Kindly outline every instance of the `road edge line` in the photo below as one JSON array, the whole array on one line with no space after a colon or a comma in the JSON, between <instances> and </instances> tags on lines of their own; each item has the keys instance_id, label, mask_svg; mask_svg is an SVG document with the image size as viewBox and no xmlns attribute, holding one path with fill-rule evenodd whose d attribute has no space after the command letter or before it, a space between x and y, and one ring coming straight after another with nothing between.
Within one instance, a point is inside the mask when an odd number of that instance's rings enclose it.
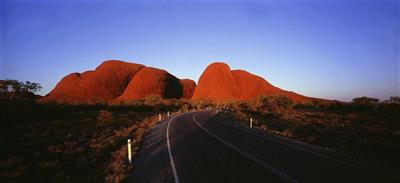
<instances>
[{"instance_id":1,"label":"road edge line","mask_svg":"<svg viewBox=\"0 0 400 183\"><path fill-rule=\"evenodd\" d=\"M335 161L339 163L346 164L346 165L361 169L377 174L380 174L376 171L363 166L359 165L343 160L338 159L321 153L312 151L302 147L285 142L280 141L276 139L270 138L272 137L268 137L255 133L254 133L247 129L245 129L221 122L221 124L241 131L267 140L272 141L279 144L285 145L292 148L305 152L316 155L317 156ZM222 120L227 122L230 123L227 121L222 119Z\"/></svg>"},{"instance_id":2,"label":"road edge line","mask_svg":"<svg viewBox=\"0 0 400 183\"><path fill-rule=\"evenodd\" d=\"M193 114L192 118L196 125L202 129L204 131L214 138L231 148L237 152L248 158L254 162L258 164L264 168L270 171L276 175L280 177L289 182L297 183L301 182L289 176L283 172L277 169L276 169L262 161L253 156L248 153L241 150L239 148L223 139L220 137L219 137L201 125L195 118L199 113L194 115Z\"/></svg>"},{"instance_id":3,"label":"road edge line","mask_svg":"<svg viewBox=\"0 0 400 183\"><path fill-rule=\"evenodd\" d=\"M171 149L170 145L169 134L169 128L171 123L176 117L181 116L179 115L177 116L175 116L169 120L167 127L167 134L166 132L167 142L168 152L170 160L171 167L173 172L174 180L175 178L175 183L179 183L179 178L176 170L175 165L173 158Z\"/></svg>"}]
</instances>

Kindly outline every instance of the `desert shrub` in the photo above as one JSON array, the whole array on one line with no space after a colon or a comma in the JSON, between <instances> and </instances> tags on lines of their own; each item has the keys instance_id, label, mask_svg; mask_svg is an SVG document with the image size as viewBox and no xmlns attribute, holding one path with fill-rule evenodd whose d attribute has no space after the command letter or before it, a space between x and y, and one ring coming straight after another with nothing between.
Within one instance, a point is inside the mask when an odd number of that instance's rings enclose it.
<instances>
[{"instance_id":1,"label":"desert shrub","mask_svg":"<svg viewBox=\"0 0 400 183\"><path fill-rule=\"evenodd\" d=\"M229 107L236 111L250 111L249 105L247 101L243 101L241 100L239 101L231 102L229 106L231 106Z\"/></svg>"},{"instance_id":2,"label":"desert shrub","mask_svg":"<svg viewBox=\"0 0 400 183\"><path fill-rule=\"evenodd\" d=\"M147 105L160 105L162 101L162 100L161 96L157 95L149 95L145 96L144 100L144 104Z\"/></svg>"},{"instance_id":3,"label":"desert shrub","mask_svg":"<svg viewBox=\"0 0 400 183\"><path fill-rule=\"evenodd\" d=\"M203 99L196 99L198 100L193 100L192 102L192 106L196 108L197 109L203 109L205 108L214 106L213 102L209 100Z\"/></svg>"},{"instance_id":4,"label":"desert shrub","mask_svg":"<svg viewBox=\"0 0 400 183\"><path fill-rule=\"evenodd\" d=\"M356 104L363 105L377 104L379 101L379 99L367 97L360 97L352 99L352 102Z\"/></svg>"},{"instance_id":5,"label":"desert shrub","mask_svg":"<svg viewBox=\"0 0 400 183\"><path fill-rule=\"evenodd\" d=\"M284 136L292 138L293 136L293 131L289 128L285 129L284 131L280 133L283 137Z\"/></svg>"},{"instance_id":6,"label":"desert shrub","mask_svg":"<svg viewBox=\"0 0 400 183\"><path fill-rule=\"evenodd\" d=\"M122 182L133 168L132 164L127 163L126 158L127 160L127 145L123 145L116 151L112 153L112 157L105 170L105 174L106 174L105 178L105 182L108 183L117 183ZM135 151L131 152L133 157L135 155Z\"/></svg>"},{"instance_id":7,"label":"desert shrub","mask_svg":"<svg viewBox=\"0 0 400 183\"><path fill-rule=\"evenodd\" d=\"M158 95L148 95L145 97L144 104L149 106L154 107L155 110L159 110L160 108L161 103L162 105L162 98Z\"/></svg>"},{"instance_id":8,"label":"desert shrub","mask_svg":"<svg viewBox=\"0 0 400 183\"><path fill-rule=\"evenodd\" d=\"M302 103L298 103L294 105L294 108L297 109L312 109L313 108L313 104L310 102L304 102Z\"/></svg>"},{"instance_id":9,"label":"desert shrub","mask_svg":"<svg viewBox=\"0 0 400 183\"><path fill-rule=\"evenodd\" d=\"M176 99L162 99L161 101L162 105L172 107L176 105L178 100Z\"/></svg>"},{"instance_id":10,"label":"desert shrub","mask_svg":"<svg viewBox=\"0 0 400 183\"><path fill-rule=\"evenodd\" d=\"M261 125L260 128L262 130L267 131L268 130L267 125L263 124L265 125Z\"/></svg>"},{"instance_id":11,"label":"desert shrub","mask_svg":"<svg viewBox=\"0 0 400 183\"><path fill-rule=\"evenodd\" d=\"M294 102L289 98L285 96L272 96L260 95L254 99L250 100L247 105L254 111L259 111L265 114L268 113L283 113L288 110L292 109L294 105Z\"/></svg>"},{"instance_id":12,"label":"desert shrub","mask_svg":"<svg viewBox=\"0 0 400 183\"><path fill-rule=\"evenodd\" d=\"M113 118L113 113L107 110L100 110L98 115L97 118L98 125L99 123L100 125L108 123L113 121L114 117Z\"/></svg>"},{"instance_id":13,"label":"desert shrub","mask_svg":"<svg viewBox=\"0 0 400 183\"><path fill-rule=\"evenodd\" d=\"M278 108L279 109L288 110L292 109L294 105L294 101L289 98L290 97L284 96L276 96L274 99L275 104Z\"/></svg>"},{"instance_id":14,"label":"desert shrub","mask_svg":"<svg viewBox=\"0 0 400 183\"><path fill-rule=\"evenodd\" d=\"M181 112L186 112L186 110L189 110L190 106L187 104L183 104L180 108Z\"/></svg>"},{"instance_id":15,"label":"desert shrub","mask_svg":"<svg viewBox=\"0 0 400 183\"><path fill-rule=\"evenodd\" d=\"M142 99L130 99L132 100L123 101L123 104L127 106L140 106L144 105L145 101Z\"/></svg>"},{"instance_id":16,"label":"desert shrub","mask_svg":"<svg viewBox=\"0 0 400 183\"><path fill-rule=\"evenodd\" d=\"M400 104L400 96L391 96L389 100L382 101L382 103L387 104Z\"/></svg>"},{"instance_id":17,"label":"desert shrub","mask_svg":"<svg viewBox=\"0 0 400 183\"><path fill-rule=\"evenodd\" d=\"M294 109L299 110L314 111L318 111L342 113L354 112L356 110L361 111L359 110L364 110L372 107L370 106L360 105L352 103L343 102L335 100L327 100L317 99L319 100L314 100L310 102L300 103L295 104Z\"/></svg>"},{"instance_id":18,"label":"desert shrub","mask_svg":"<svg viewBox=\"0 0 400 183\"><path fill-rule=\"evenodd\" d=\"M172 98L174 99L163 99L162 101L163 109L166 110L173 111L178 110L181 106L185 104L187 102L184 100L176 99Z\"/></svg>"}]
</instances>

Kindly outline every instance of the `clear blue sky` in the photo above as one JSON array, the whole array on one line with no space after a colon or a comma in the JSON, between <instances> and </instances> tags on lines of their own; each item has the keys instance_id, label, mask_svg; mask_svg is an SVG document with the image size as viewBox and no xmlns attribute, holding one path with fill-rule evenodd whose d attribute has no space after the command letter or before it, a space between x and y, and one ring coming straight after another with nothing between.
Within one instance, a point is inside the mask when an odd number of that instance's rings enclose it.
<instances>
[{"instance_id":1,"label":"clear blue sky","mask_svg":"<svg viewBox=\"0 0 400 183\"><path fill-rule=\"evenodd\" d=\"M125 2L113 3L86 1L82 3L64 1L56 3L27 3L27 1L13 3L2 1L0 9L1 53L1 79L6 78L39 82L44 87L40 94L47 94L62 77L72 72L80 72L93 69L104 60L117 59L134 62L167 70L179 78L190 78L197 81L202 72L208 64L214 61L223 61L229 64L232 69L244 69L261 76L276 86L309 96L348 101L357 96L368 96L383 99L399 94L399 1L377 1L367 1L332 3L323 3L318 1L277 3L243 2L203 2L181 3L146 2L130 3Z\"/></svg>"}]
</instances>

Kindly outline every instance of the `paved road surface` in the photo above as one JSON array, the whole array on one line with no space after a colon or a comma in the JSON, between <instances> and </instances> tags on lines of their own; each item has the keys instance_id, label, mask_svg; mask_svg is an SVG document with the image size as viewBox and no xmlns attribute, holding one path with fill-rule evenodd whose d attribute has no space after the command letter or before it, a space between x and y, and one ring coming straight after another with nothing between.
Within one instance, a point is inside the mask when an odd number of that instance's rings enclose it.
<instances>
[{"instance_id":1,"label":"paved road surface","mask_svg":"<svg viewBox=\"0 0 400 183\"><path fill-rule=\"evenodd\" d=\"M134 170L132 177L132 182L180 182L184 183L189 182L397 182L384 175L342 159L314 147L276 136L261 136L248 129L235 126L222 120L214 115L215 111L206 111L186 113L172 116L160 123L149 132L144 141L139 156L134 162Z\"/></svg>"}]
</instances>

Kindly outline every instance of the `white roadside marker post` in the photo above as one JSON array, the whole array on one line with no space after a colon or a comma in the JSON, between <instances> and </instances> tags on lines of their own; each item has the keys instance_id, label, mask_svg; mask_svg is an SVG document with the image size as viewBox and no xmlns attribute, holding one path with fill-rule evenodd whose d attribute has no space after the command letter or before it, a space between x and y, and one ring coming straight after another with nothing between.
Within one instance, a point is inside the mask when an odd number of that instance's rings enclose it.
<instances>
[{"instance_id":1,"label":"white roadside marker post","mask_svg":"<svg viewBox=\"0 0 400 183\"><path fill-rule=\"evenodd\" d=\"M250 118L250 128L252 128L252 124L253 120L254 119Z\"/></svg>"},{"instance_id":2,"label":"white roadside marker post","mask_svg":"<svg viewBox=\"0 0 400 183\"><path fill-rule=\"evenodd\" d=\"M182 111L179 109L178 113L180 113Z\"/></svg>"},{"instance_id":3,"label":"white roadside marker post","mask_svg":"<svg viewBox=\"0 0 400 183\"><path fill-rule=\"evenodd\" d=\"M132 140L128 139L128 159L129 163L132 163L132 159L131 148L131 141Z\"/></svg>"},{"instance_id":4,"label":"white roadside marker post","mask_svg":"<svg viewBox=\"0 0 400 183\"><path fill-rule=\"evenodd\" d=\"M159 121L163 120L162 119L162 117L160 113L159 115Z\"/></svg>"},{"instance_id":5,"label":"white roadside marker post","mask_svg":"<svg viewBox=\"0 0 400 183\"><path fill-rule=\"evenodd\" d=\"M167 116L171 115L170 114L168 110L167 112Z\"/></svg>"}]
</instances>

